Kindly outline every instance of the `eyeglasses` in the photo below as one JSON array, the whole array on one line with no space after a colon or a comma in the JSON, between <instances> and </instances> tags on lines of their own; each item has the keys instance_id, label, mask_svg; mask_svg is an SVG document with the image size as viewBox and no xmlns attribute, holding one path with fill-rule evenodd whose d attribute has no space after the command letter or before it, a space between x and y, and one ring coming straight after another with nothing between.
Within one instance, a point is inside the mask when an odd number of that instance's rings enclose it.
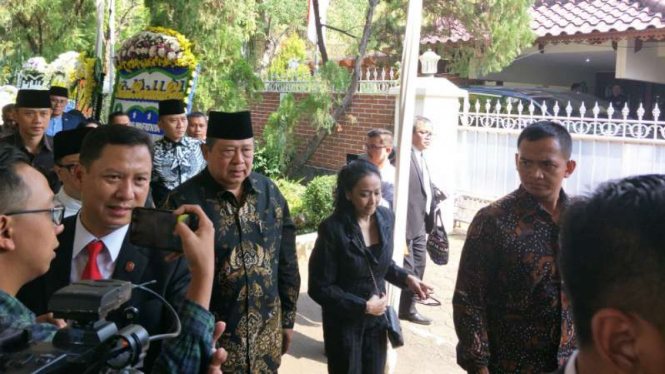
<instances>
[{"instance_id":1,"label":"eyeglasses","mask_svg":"<svg viewBox=\"0 0 665 374\"><path fill-rule=\"evenodd\" d=\"M435 136L434 135L433 132L427 131L417 131L421 136L426 138Z\"/></svg>"},{"instance_id":2,"label":"eyeglasses","mask_svg":"<svg viewBox=\"0 0 665 374\"><path fill-rule=\"evenodd\" d=\"M65 210L64 206L57 206L51 209L31 210L22 211L7 213L3 215L7 216L18 215L22 214L43 213L51 213L52 217L52 220L55 225L61 225L64 217Z\"/></svg>"},{"instance_id":3,"label":"eyeglasses","mask_svg":"<svg viewBox=\"0 0 665 374\"><path fill-rule=\"evenodd\" d=\"M51 99L52 106L53 105L63 105L61 106L67 105L68 101L67 99Z\"/></svg>"},{"instance_id":4,"label":"eyeglasses","mask_svg":"<svg viewBox=\"0 0 665 374\"><path fill-rule=\"evenodd\" d=\"M71 174L73 174L73 170L79 165L77 163L73 163L71 164L58 164L58 166L63 168L67 169L67 171Z\"/></svg>"},{"instance_id":5,"label":"eyeglasses","mask_svg":"<svg viewBox=\"0 0 665 374\"><path fill-rule=\"evenodd\" d=\"M368 150L378 150L376 151L386 148L385 146L381 146L372 144L365 144L365 148Z\"/></svg>"}]
</instances>

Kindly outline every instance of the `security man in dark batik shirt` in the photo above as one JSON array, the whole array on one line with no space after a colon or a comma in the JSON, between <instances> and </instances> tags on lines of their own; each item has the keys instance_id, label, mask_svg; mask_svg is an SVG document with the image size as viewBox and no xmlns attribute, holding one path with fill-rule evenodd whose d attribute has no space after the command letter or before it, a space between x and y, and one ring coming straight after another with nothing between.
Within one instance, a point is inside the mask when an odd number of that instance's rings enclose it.
<instances>
[{"instance_id":1,"label":"security man in dark batik shirt","mask_svg":"<svg viewBox=\"0 0 665 374\"><path fill-rule=\"evenodd\" d=\"M156 206L160 206L172 190L203 170L206 165L201 148L203 141L185 136L188 125L185 106L183 100L164 100L159 102L159 116L158 125L164 133L164 137L154 143L153 169L151 185L152 191L152 196Z\"/></svg>"},{"instance_id":2,"label":"security man in dark batik shirt","mask_svg":"<svg viewBox=\"0 0 665 374\"><path fill-rule=\"evenodd\" d=\"M281 362L281 355L287 351L292 338L300 282L295 245L295 226L290 216L287 203L275 184L265 176L251 171L254 152L254 141L249 112L229 113L211 112L204 155L208 164L206 169L174 190L169 196L165 205L169 210L185 204L199 204L216 226L216 274L210 308L217 320L225 320L227 327L221 341L229 356L222 369L225 374L276 374Z\"/></svg>"},{"instance_id":3,"label":"security man in dark batik shirt","mask_svg":"<svg viewBox=\"0 0 665 374\"><path fill-rule=\"evenodd\" d=\"M571 308L563 292L560 274L556 260L558 253L559 217L568 199L562 188L562 181L574 172L577 163L571 159L572 141L569 133L560 125L545 121L530 125L519 135L516 162L521 184L517 190L480 210L471 223L463 249L453 301L455 330L459 339L457 350L457 363L469 373L501 374L506 373L534 374L554 371L571 355L576 345Z\"/></svg>"},{"instance_id":4,"label":"security man in dark batik shirt","mask_svg":"<svg viewBox=\"0 0 665 374\"><path fill-rule=\"evenodd\" d=\"M49 91L45 90L28 90L20 89L17 94L15 110L15 116L17 124L16 132L1 139L0 143L13 145L26 154L32 166L41 172L46 177L53 192L58 192L61 184L54 170L54 159L52 138L44 134L48 126L51 114L51 103Z\"/></svg>"}]
</instances>

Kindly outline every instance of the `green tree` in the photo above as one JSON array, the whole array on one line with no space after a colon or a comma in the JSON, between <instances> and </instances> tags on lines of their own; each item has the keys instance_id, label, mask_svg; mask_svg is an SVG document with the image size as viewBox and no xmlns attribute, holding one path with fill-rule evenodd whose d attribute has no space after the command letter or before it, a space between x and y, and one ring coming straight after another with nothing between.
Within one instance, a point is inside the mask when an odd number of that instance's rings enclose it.
<instances>
[{"instance_id":1,"label":"green tree","mask_svg":"<svg viewBox=\"0 0 665 374\"><path fill-rule=\"evenodd\" d=\"M82 52L89 52L94 48L96 17L94 0L84 0L75 2L62 0L8 0L0 3L0 64L8 66L14 71L18 71L22 63L30 57L41 56L50 62L61 53L71 50Z\"/></svg>"},{"instance_id":2,"label":"green tree","mask_svg":"<svg viewBox=\"0 0 665 374\"><path fill-rule=\"evenodd\" d=\"M522 50L531 46L535 38L530 26L531 19L529 12L534 0L425 0L424 5L424 19L422 35L431 34L449 36L453 30L465 30L470 35L470 41L461 43L441 45L434 47L447 62L452 71L466 77L472 71L482 74L500 71L514 60ZM408 0L393 0L378 7L376 29L369 47L397 56L401 55Z\"/></svg>"},{"instance_id":3,"label":"green tree","mask_svg":"<svg viewBox=\"0 0 665 374\"><path fill-rule=\"evenodd\" d=\"M465 0L455 1L437 0L426 3L426 14L430 15L425 29L433 32L444 33L450 29L447 25L456 20L460 22L470 35L472 39L467 43L461 43L451 48L447 46L439 48L444 58L449 59L452 70L466 77L472 71L482 74L500 71L505 67L511 64L523 49L530 47L535 39L535 35L530 28L531 17L528 11L533 6L534 0Z\"/></svg>"},{"instance_id":4,"label":"green tree","mask_svg":"<svg viewBox=\"0 0 665 374\"><path fill-rule=\"evenodd\" d=\"M369 40L374 12L379 0L368 0L368 6L365 15L365 20L353 71L345 86L345 92L343 97L338 97L332 102L328 100L322 100L319 107L312 116L310 121L318 122L324 125L317 125L317 131L308 141L303 152L297 154L289 164L288 169L293 173L301 169L316 151L331 131L333 127L346 113L351 104L359 86L362 61L366 53ZM318 48L321 53L325 69L320 75L323 80L334 86L337 78L344 76L337 65L329 61L326 46L322 34L322 26L318 9L318 0L313 0L318 39ZM309 96L317 99L318 95L313 95ZM338 92L336 89L328 92Z\"/></svg>"},{"instance_id":5,"label":"green tree","mask_svg":"<svg viewBox=\"0 0 665 374\"><path fill-rule=\"evenodd\" d=\"M307 10L307 0L257 0L256 7L257 16L256 19L256 31L251 35L249 43L250 49L250 60L252 65L259 74L264 74L273 59L279 51L280 45L286 35L296 33L301 33L305 30Z\"/></svg>"},{"instance_id":6,"label":"green tree","mask_svg":"<svg viewBox=\"0 0 665 374\"><path fill-rule=\"evenodd\" d=\"M31 57L40 56L50 62L63 52L76 51L93 55L96 36L97 18L94 0L67 1L63 0L8 0L0 3L0 65L10 69L13 78L20 68L21 64ZM146 26L148 21L147 13L142 0L115 0L116 36L116 48L125 39ZM106 29L104 44L108 51L109 34Z\"/></svg>"},{"instance_id":7,"label":"green tree","mask_svg":"<svg viewBox=\"0 0 665 374\"><path fill-rule=\"evenodd\" d=\"M229 111L246 109L250 101L256 98L255 92L262 86L261 80L256 76L243 51L245 44L256 29L256 2L252 0L194 0L188 1L146 0L146 4L150 11L150 25L172 28L184 34L194 45L194 52L199 58L201 69L194 101L194 105L197 109L206 111L212 108Z\"/></svg>"},{"instance_id":8,"label":"green tree","mask_svg":"<svg viewBox=\"0 0 665 374\"><path fill-rule=\"evenodd\" d=\"M306 43L294 32L290 37L286 38L281 44L280 50L272 61L270 66L268 72L272 73L283 74L289 70L289 65L292 60L297 60L299 64L296 72L301 76L306 73L309 73L309 68L302 63L306 58Z\"/></svg>"},{"instance_id":9,"label":"green tree","mask_svg":"<svg viewBox=\"0 0 665 374\"><path fill-rule=\"evenodd\" d=\"M326 44L332 56L352 56L356 54L358 50L368 5L367 0L330 0L329 7L327 13L327 19L324 28L326 32L325 36ZM373 50L370 46L368 50Z\"/></svg>"}]
</instances>

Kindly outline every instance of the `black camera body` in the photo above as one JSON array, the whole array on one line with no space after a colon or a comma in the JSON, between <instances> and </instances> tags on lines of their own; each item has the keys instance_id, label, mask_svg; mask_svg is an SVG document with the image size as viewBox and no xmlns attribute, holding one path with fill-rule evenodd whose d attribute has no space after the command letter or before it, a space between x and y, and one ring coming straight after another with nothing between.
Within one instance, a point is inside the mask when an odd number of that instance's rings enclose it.
<instances>
[{"instance_id":1,"label":"black camera body","mask_svg":"<svg viewBox=\"0 0 665 374\"><path fill-rule=\"evenodd\" d=\"M0 334L0 372L11 374L64 373L96 373L106 367L118 370L134 366L140 363L149 346L149 333L140 325L131 325L119 330L115 324L106 320L108 313L117 309L131 298L131 282L115 280L78 281L57 291L49 302L49 310L53 311L54 317L69 320L69 327L60 330L55 334L52 343L33 342L29 330L8 330Z\"/></svg>"}]
</instances>

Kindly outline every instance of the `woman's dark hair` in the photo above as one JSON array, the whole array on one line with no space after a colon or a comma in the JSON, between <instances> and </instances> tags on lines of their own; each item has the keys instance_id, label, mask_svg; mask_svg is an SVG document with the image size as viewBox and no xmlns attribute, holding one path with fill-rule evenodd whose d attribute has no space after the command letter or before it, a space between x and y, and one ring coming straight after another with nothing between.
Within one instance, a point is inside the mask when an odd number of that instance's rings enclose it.
<instances>
[{"instance_id":1,"label":"woman's dark hair","mask_svg":"<svg viewBox=\"0 0 665 374\"><path fill-rule=\"evenodd\" d=\"M337 182L335 193L334 214L343 216L352 217L355 211L352 202L346 198L346 193L352 190L359 180L369 175L374 174L381 180L380 170L372 163L364 159L359 159L351 162L342 168L338 173Z\"/></svg>"}]
</instances>

